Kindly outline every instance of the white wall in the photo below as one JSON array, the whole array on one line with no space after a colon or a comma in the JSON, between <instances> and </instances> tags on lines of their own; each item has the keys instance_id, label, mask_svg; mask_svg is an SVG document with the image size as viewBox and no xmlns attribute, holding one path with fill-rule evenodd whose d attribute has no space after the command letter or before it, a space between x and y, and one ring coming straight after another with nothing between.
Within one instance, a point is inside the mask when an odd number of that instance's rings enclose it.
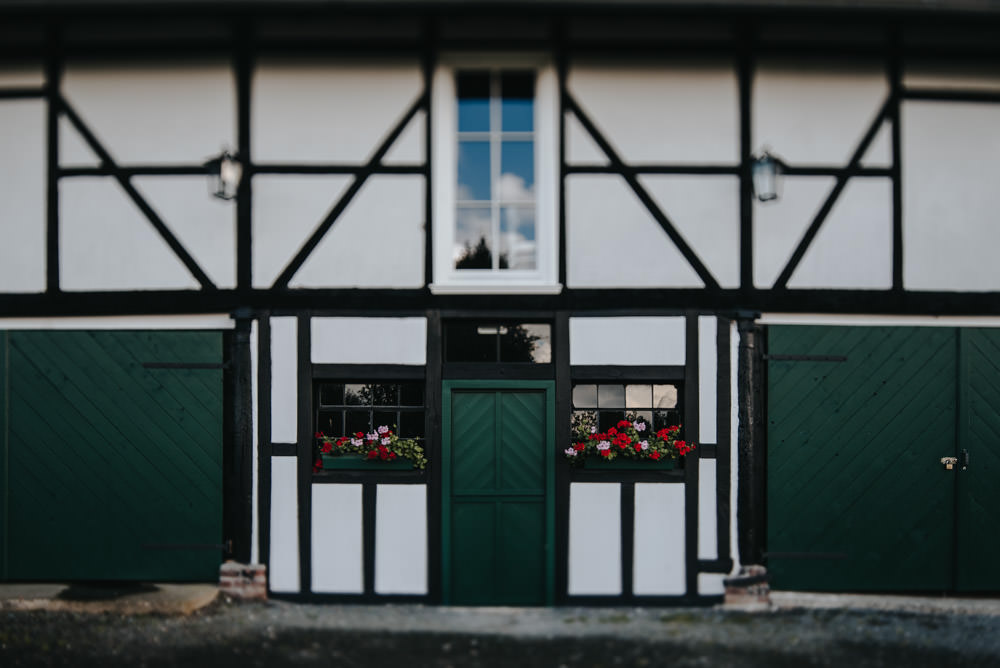
<instances>
[{"instance_id":1,"label":"white wall","mask_svg":"<svg viewBox=\"0 0 1000 668\"><path fill-rule=\"evenodd\" d=\"M336 318L318 317L311 320L311 358L314 363L355 364L369 363L374 364L397 364L424 365L426 358L426 319L418 317L398 318Z\"/></svg>"},{"instance_id":2,"label":"white wall","mask_svg":"<svg viewBox=\"0 0 1000 668\"><path fill-rule=\"evenodd\" d=\"M300 591L299 570L297 477L297 457L271 457L270 524L270 546L268 571L269 587L272 592L292 593Z\"/></svg>"},{"instance_id":3,"label":"white wall","mask_svg":"<svg viewBox=\"0 0 1000 668\"><path fill-rule=\"evenodd\" d=\"M686 593L685 508L684 485L664 483L636 483L634 488L635 500L633 574L633 592L638 595L681 595Z\"/></svg>"},{"instance_id":4,"label":"white wall","mask_svg":"<svg viewBox=\"0 0 1000 668\"><path fill-rule=\"evenodd\" d=\"M377 486L376 502L374 590L379 594L426 594L428 590L427 485L406 485L384 484Z\"/></svg>"},{"instance_id":5,"label":"white wall","mask_svg":"<svg viewBox=\"0 0 1000 668\"><path fill-rule=\"evenodd\" d=\"M571 483L569 505L568 590L569 595L618 595L622 593L621 570L621 538L620 485L616 483Z\"/></svg>"},{"instance_id":6,"label":"white wall","mask_svg":"<svg viewBox=\"0 0 1000 668\"><path fill-rule=\"evenodd\" d=\"M362 485L358 484L312 484L311 559L311 591L321 593L364 593L363 569Z\"/></svg>"},{"instance_id":7,"label":"white wall","mask_svg":"<svg viewBox=\"0 0 1000 668\"><path fill-rule=\"evenodd\" d=\"M681 317L587 317L570 319L570 364L579 365L683 365L685 358L685 319Z\"/></svg>"},{"instance_id":8,"label":"white wall","mask_svg":"<svg viewBox=\"0 0 1000 668\"><path fill-rule=\"evenodd\" d=\"M45 165L46 143L45 136L46 108L43 102L36 100L0 100L0 183L4 184L3 195L0 199L0 292L40 292L46 288L46 174ZM0 70L0 85L34 82L29 72Z\"/></svg>"},{"instance_id":9,"label":"white wall","mask_svg":"<svg viewBox=\"0 0 1000 668\"><path fill-rule=\"evenodd\" d=\"M296 443L298 439L297 422L298 399L297 394L298 363L297 358L297 322L295 317L276 317L270 320L271 336L271 441L275 443Z\"/></svg>"}]
</instances>

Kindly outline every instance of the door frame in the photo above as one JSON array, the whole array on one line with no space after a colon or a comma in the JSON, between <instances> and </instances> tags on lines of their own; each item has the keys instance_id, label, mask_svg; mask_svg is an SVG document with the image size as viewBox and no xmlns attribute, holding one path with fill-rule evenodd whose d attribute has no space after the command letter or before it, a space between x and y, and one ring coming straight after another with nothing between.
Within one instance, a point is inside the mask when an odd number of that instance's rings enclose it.
<instances>
[{"instance_id":1,"label":"door frame","mask_svg":"<svg viewBox=\"0 0 1000 668\"><path fill-rule=\"evenodd\" d=\"M548 452L545 457L545 537L543 546L545 563L545 605L551 607L555 601L555 463L556 459L555 436L555 380L443 380L442 385L441 498L441 603L447 605L451 604L451 457L452 395L454 390L542 390L545 394L546 423L545 428L545 440Z\"/></svg>"}]
</instances>

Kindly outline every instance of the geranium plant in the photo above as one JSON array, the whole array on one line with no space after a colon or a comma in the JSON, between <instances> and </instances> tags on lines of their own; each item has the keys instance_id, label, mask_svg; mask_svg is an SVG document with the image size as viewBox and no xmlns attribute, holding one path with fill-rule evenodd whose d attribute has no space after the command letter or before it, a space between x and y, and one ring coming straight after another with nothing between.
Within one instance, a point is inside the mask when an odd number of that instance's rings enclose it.
<instances>
[{"instance_id":1,"label":"geranium plant","mask_svg":"<svg viewBox=\"0 0 1000 668\"><path fill-rule=\"evenodd\" d=\"M359 454L366 460L389 461L404 459L412 462L414 469L424 469L427 463L423 449L416 440L408 438L400 438L389 426L383 425L369 433L359 432L349 436L332 437L318 431L315 435L318 443L319 453L314 462L314 473L323 469L322 455L335 456L350 454Z\"/></svg>"},{"instance_id":2,"label":"geranium plant","mask_svg":"<svg viewBox=\"0 0 1000 668\"><path fill-rule=\"evenodd\" d=\"M667 458L676 460L694 450L695 445L679 439L680 425L671 426L654 431L648 423L632 414L627 415L613 427L601 433L596 424L596 416L589 413L574 414L572 429L572 444L564 450L566 457L575 464L581 464L587 456L596 456L608 461L620 458L655 461Z\"/></svg>"}]
</instances>

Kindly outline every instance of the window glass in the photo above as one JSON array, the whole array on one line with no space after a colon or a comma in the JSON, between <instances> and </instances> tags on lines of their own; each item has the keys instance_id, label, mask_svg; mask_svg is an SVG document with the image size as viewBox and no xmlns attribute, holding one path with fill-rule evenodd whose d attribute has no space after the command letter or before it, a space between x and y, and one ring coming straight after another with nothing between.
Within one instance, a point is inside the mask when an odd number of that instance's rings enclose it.
<instances>
[{"instance_id":1,"label":"window glass","mask_svg":"<svg viewBox=\"0 0 1000 668\"><path fill-rule=\"evenodd\" d=\"M546 364L551 363L551 325L542 323L452 322L444 325L444 357L446 362L503 363L525 363Z\"/></svg>"},{"instance_id":2,"label":"window glass","mask_svg":"<svg viewBox=\"0 0 1000 668\"><path fill-rule=\"evenodd\" d=\"M420 439L424 434L424 389L422 380L396 383L354 383L344 384L319 382L316 389L317 403L315 431L334 437L354 434L358 432L368 433L380 426L386 426L397 431L401 436Z\"/></svg>"},{"instance_id":3,"label":"window glass","mask_svg":"<svg viewBox=\"0 0 1000 668\"><path fill-rule=\"evenodd\" d=\"M573 409L572 423L596 425L597 429L603 432L612 427L627 416L646 422L656 430L681 424L680 392L678 384L646 384L632 383L625 385L617 383L585 384L574 384L572 395ZM597 407L601 410L588 410Z\"/></svg>"},{"instance_id":4,"label":"window glass","mask_svg":"<svg viewBox=\"0 0 1000 668\"><path fill-rule=\"evenodd\" d=\"M456 84L458 103L458 128L460 132L489 132L489 122L490 73L485 71L467 71L458 73L456 77Z\"/></svg>"},{"instance_id":5,"label":"window glass","mask_svg":"<svg viewBox=\"0 0 1000 668\"><path fill-rule=\"evenodd\" d=\"M535 76L532 71L511 71L500 74L500 84L502 104L502 131L532 132L534 128L534 92Z\"/></svg>"}]
</instances>

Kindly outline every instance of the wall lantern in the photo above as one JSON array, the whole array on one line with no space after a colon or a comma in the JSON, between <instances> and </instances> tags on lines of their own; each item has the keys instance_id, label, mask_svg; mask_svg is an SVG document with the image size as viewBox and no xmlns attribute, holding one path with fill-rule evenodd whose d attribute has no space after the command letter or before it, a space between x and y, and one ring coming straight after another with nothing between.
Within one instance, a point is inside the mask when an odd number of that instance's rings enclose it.
<instances>
[{"instance_id":1,"label":"wall lantern","mask_svg":"<svg viewBox=\"0 0 1000 668\"><path fill-rule=\"evenodd\" d=\"M766 148L759 154L752 157L751 173L754 196L761 202L776 201L780 194L780 185L782 169L782 162L774 156Z\"/></svg>"},{"instance_id":2,"label":"wall lantern","mask_svg":"<svg viewBox=\"0 0 1000 668\"><path fill-rule=\"evenodd\" d=\"M232 155L226 148L221 155L206 162L204 166L209 174L210 180L209 187L211 192L214 196L224 200L232 200L236 197L243 170L242 164L237 156Z\"/></svg>"}]
</instances>

